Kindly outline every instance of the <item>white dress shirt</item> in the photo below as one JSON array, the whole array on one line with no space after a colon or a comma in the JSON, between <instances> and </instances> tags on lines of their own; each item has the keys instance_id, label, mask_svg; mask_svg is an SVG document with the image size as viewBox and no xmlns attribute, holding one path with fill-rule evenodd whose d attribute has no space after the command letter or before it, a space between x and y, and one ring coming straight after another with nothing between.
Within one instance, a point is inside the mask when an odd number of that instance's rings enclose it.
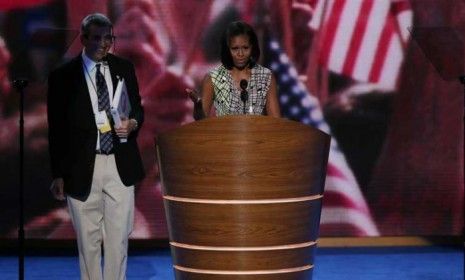
<instances>
[{"instance_id":1,"label":"white dress shirt","mask_svg":"<svg viewBox=\"0 0 465 280\"><path fill-rule=\"evenodd\" d=\"M100 63L100 71L103 75L105 79L108 89L110 105L112 103L113 95L113 87L110 70L107 62L98 62L94 61L87 56L84 51L82 52L83 68L84 74L89 92L93 110L94 114L94 120L98 112L98 98L97 94L96 73L96 65ZM100 137L99 132L97 129L98 138L97 136L96 150L100 150ZM109 118L112 116L106 116Z\"/></svg>"}]
</instances>

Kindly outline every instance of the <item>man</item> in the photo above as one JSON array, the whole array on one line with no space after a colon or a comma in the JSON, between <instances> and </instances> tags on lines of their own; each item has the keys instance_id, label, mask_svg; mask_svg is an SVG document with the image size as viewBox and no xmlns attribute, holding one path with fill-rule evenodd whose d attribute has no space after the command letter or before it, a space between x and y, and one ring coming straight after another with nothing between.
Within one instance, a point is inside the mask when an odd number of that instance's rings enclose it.
<instances>
[{"instance_id":1,"label":"man","mask_svg":"<svg viewBox=\"0 0 465 280\"><path fill-rule=\"evenodd\" d=\"M53 176L51 191L57 200L66 200L77 237L80 263L81 279L102 279L101 258L101 245L103 241L104 257L103 279L125 279L128 239L133 227L134 207L134 184L145 176L136 140L138 130L143 122L143 109L141 105L138 86L133 64L108 52L113 43L112 24L104 15L96 13L87 16L82 20L80 40L83 46L83 52L51 73L49 78L48 91L49 146ZM124 79L131 107L129 118L121 120L121 126L115 127L114 122L111 118L110 106L113 102L113 94L120 79ZM127 138L127 142L120 142L120 138Z\"/></svg>"}]
</instances>

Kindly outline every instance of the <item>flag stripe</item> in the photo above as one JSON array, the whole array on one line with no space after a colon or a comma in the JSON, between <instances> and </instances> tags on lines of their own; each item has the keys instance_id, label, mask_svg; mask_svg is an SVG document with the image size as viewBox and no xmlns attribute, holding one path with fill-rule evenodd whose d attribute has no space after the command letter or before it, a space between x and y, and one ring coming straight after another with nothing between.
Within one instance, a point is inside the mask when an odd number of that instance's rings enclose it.
<instances>
[{"instance_id":1,"label":"flag stripe","mask_svg":"<svg viewBox=\"0 0 465 280\"><path fill-rule=\"evenodd\" d=\"M356 59L356 65L353 73L342 73L357 80L368 81L370 73L373 63L376 58L376 53L383 28L383 24L380 24L380 19L386 18L389 12L389 3L384 2L380 3L376 1L371 13L367 16L369 17L368 24L365 36L362 44L360 47L361 49Z\"/></svg>"},{"instance_id":2,"label":"flag stripe","mask_svg":"<svg viewBox=\"0 0 465 280\"><path fill-rule=\"evenodd\" d=\"M397 79L403 59L406 45L409 39L408 28L412 21L412 14L409 2L405 0L328 0L319 0L315 5L315 12L309 24L311 28L320 30L319 53L319 63L333 72L347 76L359 81L377 83L393 90L397 84Z\"/></svg>"},{"instance_id":3,"label":"flag stripe","mask_svg":"<svg viewBox=\"0 0 465 280\"><path fill-rule=\"evenodd\" d=\"M343 73L348 73L352 74L358 54L361 49L360 47L362 43L364 37L368 22L368 17L363 15L369 15L373 7L374 0L367 0L369 1L364 1L361 7L360 12L360 16L358 16L356 22L353 35L350 43L349 50L347 54L343 68Z\"/></svg>"},{"instance_id":4,"label":"flag stripe","mask_svg":"<svg viewBox=\"0 0 465 280\"><path fill-rule=\"evenodd\" d=\"M403 56L394 55L402 51L402 47L401 42L399 36L393 36L390 42L386 57L389 57L389 59L385 59L384 64L382 68L381 75L379 79L379 83L385 85L392 84L396 84L399 77L399 75L394 74L400 72L403 59Z\"/></svg>"},{"instance_id":5,"label":"flag stripe","mask_svg":"<svg viewBox=\"0 0 465 280\"><path fill-rule=\"evenodd\" d=\"M356 209L362 212L367 212L367 209L364 207L360 207L360 204L355 201L355 200L348 196L343 193L329 190L326 190L324 193L323 204L327 207L343 207L347 208Z\"/></svg>"},{"instance_id":6,"label":"flag stripe","mask_svg":"<svg viewBox=\"0 0 465 280\"><path fill-rule=\"evenodd\" d=\"M331 48L332 52L330 55L330 60L328 66L332 69L337 69L338 73L342 73L344 62L346 59L348 50L348 46L350 45L351 38L355 35L354 30L355 32L356 21L353 20L354 16L356 17L360 14L360 10L362 2L358 1L348 1L344 6L344 10L341 17L339 21L335 39ZM345 28L341 28L342 25Z\"/></svg>"},{"instance_id":7,"label":"flag stripe","mask_svg":"<svg viewBox=\"0 0 465 280\"><path fill-rule=\"evenodd\" d=\"M308 24L309 29L317 30L319 29L322 23L323 17L323 13L325 13L329 14L332 8L333 3L334 5L334 0L324 1L316 0L316 4L313 5L314 12L311 17L311 19ZM329 11L324 11L324 9L326 9Z\"/></svg>"},{"instance_id":8,"label":"flag stripe","mask_svg":"<svg viewBox=\"0 0 465 280\"><path fill-rule=\"evenodd\" d=\"M370 73L369 80L374 82L378 82L381 74L382 68L386 59L387 55L388 48L390 40L392 40L393 32L392 24L385 24L379 41L377 50L374 62ZM389 21L389 19L386 20Z\"/></svg>"},{"instance_id":9,"label":"flag stripe","mask_svg":"<svg viewBox=\"0 0 465 280\"><path fill-rule=\"evenodd\" d=\"M341 195L350 197L350 199L357 202L359 209L369 215L370 212L368 207L356 181L351 175L349 178L343 180L335 177L330 176L327 174L325 186L325 191L338 193ZM350 168L346 165L345 158L342 158L337 161L340 170L346 173L351 173ZM330 156L337 153L330 150ZM331 161L336 162L334 159Z\"/></svg>"},{"instance_id":10,"label":"flag stripe","mask_svg":"<svg viewBox=\"0 0 465 280\"><path fill-rule=\"evenodd\" d=\"M338 207L329 207L327 208L323 207L322 212L320 223L321 225L325 225L336 224L339 226L339 234L340 236L345 225L349 225L349 223L353 229L355 227L361 231L362 236L379 236L379 231L370 219L371 218L364 213L350 208Z\"/></svg>"},{"instance_id":11,"label":"flag stripe","mask_svg":"<svg viewBox=\"0 0 465 280\"><path fill-rule=\"evenodd\" d=\"M334 42L337 29L339 20L342 14L343 9L346 2L346 0L336 0L335 4L331 8L331 15L328 20L328 22L325 30L325 34L323 44L326 47L322 50L321 59L321 63L326 66L328 65L329 56L332 53L333 43Z\"/></svg>"},{"instance_id":12,"label":"flag stripe","mask_svg":"<svg viewBox=\"0 0 465 280\"><path fill-rule=\"evenodd\" d=\"M333 163L328 163L327 170L327 174L330 176L336 177L342 179L346 179L343 173L338 170L337 167L332 164Z\"/></svg>"}]
</instances>

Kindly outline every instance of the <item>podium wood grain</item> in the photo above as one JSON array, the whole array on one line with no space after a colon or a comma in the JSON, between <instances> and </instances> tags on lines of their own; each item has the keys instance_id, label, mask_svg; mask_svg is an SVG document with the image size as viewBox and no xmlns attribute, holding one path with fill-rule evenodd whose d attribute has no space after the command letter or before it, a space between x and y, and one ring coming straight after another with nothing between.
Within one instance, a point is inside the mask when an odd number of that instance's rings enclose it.
<instances>
[{"instance_id":1,"label":"podium wood grain","mask_svg":"<svg viewBox=\"0 0 465 280\"><path fill-rule=\"evenodd\" d=\"M202 120L161 135L157 139L157 147L169 234L176 279L282 279L311 279L314 254L318 233L322 199L330 139L325 133L293 121L263 116L230 116Z\"/></svg>"}]
</instances>

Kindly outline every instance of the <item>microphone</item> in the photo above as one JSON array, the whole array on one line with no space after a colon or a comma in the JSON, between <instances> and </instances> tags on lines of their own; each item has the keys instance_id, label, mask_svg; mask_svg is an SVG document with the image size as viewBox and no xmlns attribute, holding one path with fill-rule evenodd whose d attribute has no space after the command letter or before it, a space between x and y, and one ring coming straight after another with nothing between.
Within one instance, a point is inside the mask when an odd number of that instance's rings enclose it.
<instances>
[{"instance_id":1,"label":"microphone","mask_svg":"<svg viewBox=\"0 0 465 280\"><path fill-rule=\"evenodd\" d=\"M18 78L13 81L13 85L16 89L20 91L21 90L28 86L28 80L24 78Z\"/></svg>"},{"instance_id":2,"label":"microphone","mask_svg":"<svg viewBox=\"0 0 465 280\"><path fill-rule=\"evenodd\" d=\"M246 114L246 103L248 99L248 93L246 89L248 84L247 80L243 79L240 82L240 86L242 90L240 96L241 100L243 103L243 114Z\"/></svg>"},{"instance_id":3,"label":"microphone","mask_svg":"<svg viewBox=\"0 0 465 280\"><path fill-rule=\"evenodd\" d=\"M241 89L245 91L247 87L248 83L247 80L243 79L240 81L240 85Z\"/></svg>"}]
</instances>

